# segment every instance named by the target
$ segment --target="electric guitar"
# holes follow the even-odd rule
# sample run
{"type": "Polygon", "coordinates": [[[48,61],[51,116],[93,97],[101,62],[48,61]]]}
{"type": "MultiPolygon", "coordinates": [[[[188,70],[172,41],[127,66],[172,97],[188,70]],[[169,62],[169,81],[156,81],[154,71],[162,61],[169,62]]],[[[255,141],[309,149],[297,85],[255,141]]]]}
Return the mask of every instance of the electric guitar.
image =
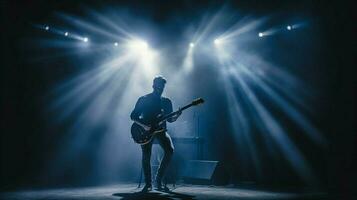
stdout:
{"type": "Polygon", "coordinates": [[[166,131],[166,129],[160,127],[161,124],[169,118],[172,117],[186,109],[190,108],[191,106],[195,106],[204,103],[204,101],[202,98],[198,98],[193,101],[189,104],[183,107],[178,110],[166,115],[162,116],[159,115],[155,122],[151,124],[150,129],[148,125],[142,124],[139,122],[134,122],[131,127],[131,134],[134,141],[139,144],[143,145],[148,143],[152,140],[154,135],[158,133],[160,133],[166,131]]]}

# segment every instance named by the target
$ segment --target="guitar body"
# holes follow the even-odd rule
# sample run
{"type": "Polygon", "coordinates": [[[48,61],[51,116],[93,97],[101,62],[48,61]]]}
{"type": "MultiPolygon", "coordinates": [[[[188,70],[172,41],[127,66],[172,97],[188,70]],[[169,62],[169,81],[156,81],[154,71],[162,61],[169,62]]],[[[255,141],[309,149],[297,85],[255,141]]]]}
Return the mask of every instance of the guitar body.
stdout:
{"type": "Polygon", "coordinates": [[[143,145],[149,143],[153,138],[156,133],[164,132],[165,131],[164,129],[156,130],[151,130],[147,131],[142,127],[136,123],[134,122],[131,127],[131,134],[134,141],[139,144],[143,145]]]}

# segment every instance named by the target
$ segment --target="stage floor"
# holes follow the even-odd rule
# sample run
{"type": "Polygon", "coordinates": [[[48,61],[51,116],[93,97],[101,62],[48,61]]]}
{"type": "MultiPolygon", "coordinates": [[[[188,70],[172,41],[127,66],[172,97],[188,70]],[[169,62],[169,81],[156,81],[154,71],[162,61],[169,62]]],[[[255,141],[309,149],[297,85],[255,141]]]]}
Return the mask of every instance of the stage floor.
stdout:
{"type": "Polygon", "coordinates": [[[176,186],[170,193],[166,193],[155,191],[155,190],[146,194],[139,193],[140,189],[138,189],[136,184],[117,184],[117,185],[90,187],[72,188],[44,189],[22,190],[7,192],[1,192],[0,197],[2,199],[16,200],[49,199],[86,199],[90,200],[111,199],[136,200],[143,199],[168,200],[189,200],[191,199],[198,200],[202,199],[219,200],[233,199],[238,200],[263,200],[267,199],[271,200],[300,199],[309,199],[314,200],[327,199],[327,194],[318,192],[279,192],[260,189],[245,189],[237,187],[230,187],[206,186],[181,184],[176,186]]]}

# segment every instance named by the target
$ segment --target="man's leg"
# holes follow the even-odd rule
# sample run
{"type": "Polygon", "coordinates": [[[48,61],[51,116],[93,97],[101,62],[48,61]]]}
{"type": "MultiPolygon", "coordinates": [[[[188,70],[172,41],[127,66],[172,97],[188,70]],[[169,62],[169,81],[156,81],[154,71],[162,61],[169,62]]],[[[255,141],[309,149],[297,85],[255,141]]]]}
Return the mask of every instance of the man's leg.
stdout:
{"type": "Polygon", "coordinates": [[[163,159],[162,159],[158,170],[156,176],[156,182],[159,189],[161,189],[161,182],[165,172],[168,166],[174,151],[174,147],[170,136],[165,132],[166,133],[163,133],[157,134],[157,138],[161,147],[162,147],[164,151],[164,155],[163,159]]]}
{"type": "Polygon", "coordinates": [[[145,185],[143,189],[143,192],[145,192],[151,189],[152,188],[151,172],[151,162],[150,164],[151,156],[152,146],[152,142],[147,143],[149,144],[141,145],[142,151],[142,166],[144,174],[145,180],[145,185]]]}

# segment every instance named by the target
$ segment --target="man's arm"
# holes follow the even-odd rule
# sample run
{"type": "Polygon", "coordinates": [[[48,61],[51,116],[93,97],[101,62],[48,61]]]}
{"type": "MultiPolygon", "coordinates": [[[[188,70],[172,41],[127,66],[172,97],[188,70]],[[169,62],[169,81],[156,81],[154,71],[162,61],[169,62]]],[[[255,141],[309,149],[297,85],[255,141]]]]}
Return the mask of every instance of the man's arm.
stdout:
{"type": "Polygon", "coordinates": [[[140,116],[142,114],[143,104],[143,100],[142,98],[144,97],[140,97],[137,102],[132,112],[131,113],[130,117],[132,121],[133,120],[136,123],[141,126],[146,130],[150,130],[150,126],[148,126],[140,122],[141,121],[140,116]]]}
{"type": "Polygon", "coordinates": [[[134,108],[133,111],[132,111],[130,116],[131,120],[136,121],[140,120],[139,119],[140,114],[141,115],[143,107],[143,100],[141,96],[136,103],[134,108]]]}

